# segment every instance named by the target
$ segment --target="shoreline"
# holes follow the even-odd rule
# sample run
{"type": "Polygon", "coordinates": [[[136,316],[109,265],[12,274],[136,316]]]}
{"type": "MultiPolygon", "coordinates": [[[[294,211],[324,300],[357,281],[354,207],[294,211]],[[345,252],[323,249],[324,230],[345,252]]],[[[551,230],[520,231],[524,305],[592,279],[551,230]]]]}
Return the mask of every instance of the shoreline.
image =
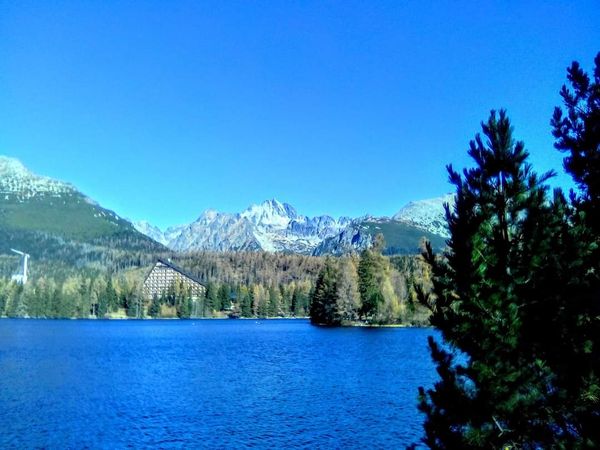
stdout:
{"type": "MultiPolygon", "coordinates": [[[[154,321],[158,320],[173,321],[179,320],[182,321],[207,320],[230,320],[234,321],[238,320],[247,321],[266,321],[289,320],[300,320],[309,321],[311,317],[265,317],[261,318],[255,317],[243,317],[232,319],[228,317],[195,317],[189,318],[167,317],[153,318],[147,317],[143,318],[127,317],[108,317],[102,318],[92,317],[58,317],[54,318],[46,317],[14,317],[0,316],[0,320],[70,320],[75,321],[79,320],[86,321],[154,321]]],[[[370,324],[358,322],[334,326],[319,324],[310,324],[321,328],[414,328],[435,328],[430,325],[394,324],[370,324]]]]}

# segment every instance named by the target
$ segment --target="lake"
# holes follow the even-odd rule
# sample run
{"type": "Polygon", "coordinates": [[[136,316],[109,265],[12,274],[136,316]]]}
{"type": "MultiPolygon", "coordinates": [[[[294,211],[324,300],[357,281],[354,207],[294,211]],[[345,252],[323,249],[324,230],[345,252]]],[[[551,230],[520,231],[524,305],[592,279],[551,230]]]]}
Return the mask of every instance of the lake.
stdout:
{"type": "Polygon", "coordinates": [[[304,320],[150,320],[146,321],[22,320],[0,319],[0,448],[18,447],[71,448],[180,447],[241,448],[398,448],[420,440],[423,416],[416,409],[417,387],[431,386],[437,377],[427,346],[427,338],[434,330],[409,328],[357,328],[331,329],[314,327],[304,320]]]}

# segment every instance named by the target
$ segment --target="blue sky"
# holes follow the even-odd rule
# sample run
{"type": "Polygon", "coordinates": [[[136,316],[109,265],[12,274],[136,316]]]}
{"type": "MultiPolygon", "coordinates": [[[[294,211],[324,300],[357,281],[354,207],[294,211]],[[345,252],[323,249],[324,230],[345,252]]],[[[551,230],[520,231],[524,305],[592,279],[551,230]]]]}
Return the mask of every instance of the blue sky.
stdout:
{"type": "MultiPolygon", "coordinates": [[[[562,157],[552,146],[549,121],[570,62],[577,59],[589,72],[600,45],[600,7],[598,2],[515,2],[338,1],[92,2],[17,2],[0,0],[0,153],[18,158],[33,171],[71,182],[101,204],[135,220],[147,219],[161,227],[191,221],[208,207],[231,212],[272,197],[291,203],[303,214],[364,215],[390,215],[410,200],[438,196],[450,190],[444,164],[469,165],[465,149],[491,108],[507,108],[515,126],[515,137],[524,140],[537,170],[560,169],[562,157]]],[[[568,176],[559,176],[554,183],[570,187],[568,176]]]]}

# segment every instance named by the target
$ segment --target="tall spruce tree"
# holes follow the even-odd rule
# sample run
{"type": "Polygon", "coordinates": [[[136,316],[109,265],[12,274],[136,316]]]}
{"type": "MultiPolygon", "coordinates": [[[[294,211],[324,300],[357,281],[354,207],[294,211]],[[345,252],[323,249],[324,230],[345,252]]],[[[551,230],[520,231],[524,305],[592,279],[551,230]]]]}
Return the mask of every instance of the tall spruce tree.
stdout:
{"type": "Polygon", "coordinates": [[[385,264],[381,253],[384,246],[383,235],[379,234],[375,236],[374,242],[371,248],[366,249],[361,253],[357,271],[358,271],[358,285],[361,299],[360,316],[365,320],[371,320],[376,316],[379,306],[383,304],[385,300],[382,292],[380,280],[385,264]]]}
{"type": "Polygon", "coordinates": [[[574,62],[567,70],[567,76],[571,89],[564,84],[560,92],[566,111],[566,115],[561,108],[556,107],[551,122],[555,139],[555,148],[567,153],[564,163],[566,171],[571,174],[580,189],[580,195],[576,202],[579,212],[584,213],[587,225],[594,228],[597,237],[600,228],[600,51],[596,56],[593,80],[583,71],[578,62],[574,62]]]}
{"type": "Polygon", "coordinates": [[[221,312],[231,307],[231,289],[229,285],[224,282],[219,288],[217,293],[218,303],[218,308],[221,312]]]}
{"type": "Polygon", "coordinates": [[[358,283],[361,302],[360,315],[364,320],[370,320],[377,312],[378,306],[383,303],[383,296],[377,281],[377,255],[373,249],[366,249],[361,253],[358,268],[358,283]]]}
{"type": "Polygon", "coordinates": [[[572,418],[562,405],[565,397],[556,368],[560,359],[568,355],[567,317],[561,314],[567,299],[566,280],[569,276],[569,262],[576,256],[576,247],[565,218],[568,205],[560,192],[555,192],[553,201],[548,198],[545,182],[551,173],[538,177],[527,162],[528,155],[523,143],[513,141],[510,122],[504,111],[493,112],[482,127],[486,140],[479,135],[470,144],[469,154],[475,162],[475,167],[459,173],[449,166],[450,181],[456,188],[455,205],[446,205],[446,217],[451,235],[443,257],[435,257],[429,244],[424,255],[433,272],[433,292],[420,300],[431,309],[431,323],[440,330],[447,345],[443,346],[430,337],[429,345],[441,379],[430,391],[420,390],[420,408],[426,415],[424,442],[432,448],[538,448],[565,447],[582,444],[572,418]]]}
{"type": "Polygon", "coordinates": [[[358,320],[358,312],[361,306],[360,295],[358,284],[357,264],[353,257],[347,257],[339,261],[339,277],[336,288],[337,304],[336,306],[341,322],[352,322],[358,320]]]}
{"type": "Polygon", "coordinates": [[[600,384],[600,79],[600,52],[595,56],[595,67],[592,80],[575,61],[567,70],[567,78],[570,84],[570,89],[564,84],[560,92],[566,112],[556,107],[551,121],[556,148],[567,153],[564,163],[565,169],[573,178],[579,188],[577,193],[571,192],[572,208],[568,209],[571,234],[576,247],[576,255],[571,260],[570,275],[566,282],[570,300],[561,311],[562,322],[570,351],[563,360],[558,362],[556,370],[558,382],[565,393],[563,406],[567,411],[573,430],[584,444],[591,448],[598,448],[600,443],[600,384]]]}
{"type": "Polygon", "coordinates": [[[311,299],[310,318],[312,324],[333,326],[339,325],[341,320],[338,308],[338,296],[337,287],[339,274],[339,270],[337,266],[331,258],[327,258],[324,268],[319,273],[311,299]]]}

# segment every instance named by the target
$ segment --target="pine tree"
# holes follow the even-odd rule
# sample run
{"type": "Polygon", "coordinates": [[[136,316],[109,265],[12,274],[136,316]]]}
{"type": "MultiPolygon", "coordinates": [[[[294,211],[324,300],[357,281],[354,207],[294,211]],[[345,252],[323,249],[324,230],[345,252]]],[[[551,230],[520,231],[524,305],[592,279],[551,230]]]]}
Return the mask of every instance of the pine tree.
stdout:
{"type": "Polygon", "coordinates": [[[340,261],[339,277],[337,285],[337,308],[341,322],[351,322],[358,320],[358,313],[361,307],[360,293],[358,287],[358,277],[356,263],[351,257],[345,258],[340,261]]]}
{"type": "Polygon", "coordinates": [[[426,414],[425,443],[432,448],[542,448],[567,445],[578,440],[570,419],[560,405],[564,399],[553,363],[566,347],[558,348],[559,355],[553,355],[554,345],[564,339],[560,312],[564,304],[564,276],[573,247],[564,215],[566,203],[560,192],[556,192],[553,201],[548,199],[546,181],[553,173],[538,177],[527,162],[528,154],[522,142],[513,142],[511,123],[503,110],[498,115],[493,110],[486,124],[481,124],[486,141],[479,135],[470,144],[469,154],[475,162],[475,167],[459,173],[448,167],[451,183],[457,188],[454,208],[446,207],[446,217],[451,235],[446,253],[441,258],[434,255],[429,244],[424,255],[433,272],[433,294],[422,296],[421,301],[431,309],[431,323],[440,330],[447,345],[442,346],[430,338],[429,345],[441,379],[430,391],[420,390],[420,409],[426,414]]]}
{"type": "Polygon", "coordinates": [[[324,268],[319,273],[311,299],[310,316],[311,323],[318,325],[339,325],[341,319],[337,308],[338,302],[337,291],[338,269],[331,258],[327,258],[324,268]]]}
{"type": "Polygon", "coordinates": [[[298,288],[294,286],[291,298],[290,305],[290,315],[294,317],[298,314],[299,306],[299,295],[298,288]]]}
{"type": "Polygon", "coordinates": [[[240,309],[240,315],[243,317],[252,317],[252,305],[250,293],[247,287],[241,286],[238,291],[238,301],[240,309]]]}
{"type": "Polygon", "coordinates": [[[571,174],[580,189],[580,197],[576,204],[580,212],[585,213],[585,219],[593,229],[597,236],[600,229],[600,51],[595,58],[595,67],[593,80],[583,71],[578,62],[574,62],[567,70],[567,78],[571,85],[572,90],[563,85],[560,93],[566,109],[566,115],[559,106],[555,108],[551,124],[553,128],[553,134],[556,139],[555,147],[564,152],[568,153],[564,161],[565,170],[571,174]]]}
{"type": "Polygon", "coordinates": [[[256,313],[258,317],[262,318],[266,318],[268,315],[268,294],[265,289],[261,286],[257,286],[255,300],[257,313],[256,313]]]}
{"type": "Polygon", "coordinates": [[[365,320],[369,320],[374,318],[378,311],[379,306],[384,303],[384,298],[379,280],[382,270],[382,259],[381,250],[383,247],[383,235],[377,235],[374,244],[370,249],[366,249],[361,253],[358,268],[358,281],[361,303],[360,316],[365,320]]]}
{"type": "Polygon", "coordinates": [[[107,289],[108,291],[108,284],[103,284],[103,280],[99,279],[95,286],[97,291],[96,293],[97,303],[97,317],[104,318],[108,314],[110,306],[108,302],[107,289]]]}
{"type": "Polygon", "coordinates": [[[279,315],[281,299],[281,296],[279,291],[275,286],[271,286],[269,290],[269,299],[267,309],[267,315],[270,317],[275,317],[279,315]]]}
{"type": "Polygon", "coordinates": [[[118,296],[113,284],[112,276],[109,275],[104,295],[105,299],[107,312],[114,311],[118,306],[118,296]]]}
{"type": "Polygon", "coordinates": [[[160,312],[160,301],[156,294],[155,294],[150,302],[149,306],[148,307],[148,315],[153,318],[155,318],[159,316],[160,312]]]}
{"type": "Polygon", "coordinates": [[[213,311],[219,306],[218,290],[214,283],[210,282],[206,283],[205,300],[205,307],[206,311],[203,311],[203,316],[207,313],[212,315],[213,311]]]}
{"type": "Polygon", "coordinates": [[[564,163],[565,169],[573,178],[579,188],[579,193],[571,193],[572,208],[567,210],[572,238],[571,246],[575,247],[574,256],[570,258],[569,275],[564,281],[569,300],[560,311],[561,325],[565,339],[559,342],[565,357],[554,364],[558,386],[564,392],[562,406],[574,432],[586,446],[597,449],[600,445],[599,431],[600,427],[600,180],[600,52],[595,57],[595,67],[593,80],[585,73],[576,61],[566,70],[571,89],[564,85],[560,92],[567,113],[556,107],[551,121],[556,148],[567,153],[564,163]]]}
{"type": "Polygon", "coordinates": [[[218,292],[218,308],[221,312],[231,307],[231,293],[229,285],[224,283],[219,287],[218,292]]]}
{"type": "Polygon", "coordinates": [[[181,297],[177,303],[176,313],[178,318],[186,319],[191,317],[192,311],[192,301],[190,295],[186,295],[181,297]]]}

